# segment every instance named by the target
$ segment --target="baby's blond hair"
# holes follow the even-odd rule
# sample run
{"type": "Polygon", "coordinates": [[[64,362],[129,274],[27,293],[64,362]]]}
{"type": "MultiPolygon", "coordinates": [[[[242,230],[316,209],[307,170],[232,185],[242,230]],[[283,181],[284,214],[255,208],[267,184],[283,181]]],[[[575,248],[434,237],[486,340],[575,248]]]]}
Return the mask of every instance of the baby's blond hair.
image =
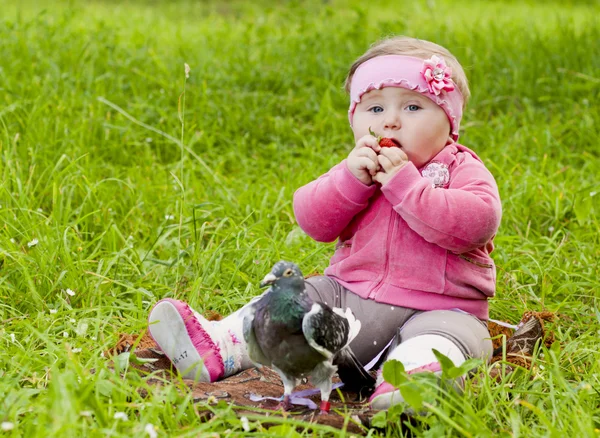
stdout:
{"type": "Polygon", "coordinates": [[[437,44],[424,40],[403,36],[397,36],[384,39],[375,43],[360,57],[355,61],[351,67],[345,82],[345,89],[349,94],[352,79],[355,72],[360,65],[369,60],[378,56],[389,55],[406,55],[424,59],[428,59],[433,55],[437,55],[443,58],[448,66],[452,69],[452,79],[464,97],[463,110],[470,96],[470,92],[467,79],[464,71],[461,65],[453,54],[445,48],[437,44]]]}

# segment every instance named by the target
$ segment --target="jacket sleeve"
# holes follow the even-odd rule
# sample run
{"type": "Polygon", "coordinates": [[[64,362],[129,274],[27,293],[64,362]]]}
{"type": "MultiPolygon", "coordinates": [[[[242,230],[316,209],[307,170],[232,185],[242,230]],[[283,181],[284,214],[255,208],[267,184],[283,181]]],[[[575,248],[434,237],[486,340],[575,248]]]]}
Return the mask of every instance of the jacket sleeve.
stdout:
{"type": "Polygon", "coordinates": [[[294,193],[293,202],[294,213],[299,226],[310,236],[317,241],[326,242],[331,242],[338,238],[340,234],[348,225],[355,216],[368,205],[369,198],[376,192],[376,185],[367,186],[360,181],[348,170],[345,159],[329,171],[315,180],[300,188],[294,193]]]}
{"type": "Polygon", "coordinates": [[[462,161],[452,169],[448,188],[434,188],[430,181],[422,176],[413,164],[408,162],[382,189],[383,194],[392,204],[394,209],[406,222],[408,226],[428,241],[456,253],[463,253],[486,245],[497,232],[501,218],[501,203],[497,186],[492,175],[484,165],[470,156],[462,156],[462,161]]]}

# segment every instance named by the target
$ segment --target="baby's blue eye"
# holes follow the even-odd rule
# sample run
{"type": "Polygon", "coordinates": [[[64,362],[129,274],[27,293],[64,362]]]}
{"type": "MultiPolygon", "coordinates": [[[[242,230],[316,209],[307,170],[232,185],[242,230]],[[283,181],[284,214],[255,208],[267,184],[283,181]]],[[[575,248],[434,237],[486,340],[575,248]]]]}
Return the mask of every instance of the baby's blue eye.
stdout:
{"type": "Polygon", "coordinates": [[[383,112],[383,108],[380,106],[377,106],[370,108],[369,112],[370,111],[374,113],[378,113],[383,112]]]}
{"type": "Polygon", "coordinates": [[[407,109],[412,112],[417,111],[421,108],[417,105],[413,104],[407,106],[407,109]]]}

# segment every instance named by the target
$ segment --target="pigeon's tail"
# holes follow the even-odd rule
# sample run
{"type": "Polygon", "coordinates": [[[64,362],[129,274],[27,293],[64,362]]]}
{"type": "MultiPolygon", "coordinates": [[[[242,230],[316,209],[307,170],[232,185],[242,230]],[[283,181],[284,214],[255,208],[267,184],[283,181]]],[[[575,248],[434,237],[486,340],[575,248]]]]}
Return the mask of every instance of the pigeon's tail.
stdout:
{"type": "Polygon", "coordinates": [[[354,355],[350,348],[346,347],[341,350],[334,359],[334,364],[337,365],[338,370],[338,374],[344,385],[344,389],[349,391],[358,393],[361,397],[365,397],[374,391],[376,380],[362,365],[354,355]]]}

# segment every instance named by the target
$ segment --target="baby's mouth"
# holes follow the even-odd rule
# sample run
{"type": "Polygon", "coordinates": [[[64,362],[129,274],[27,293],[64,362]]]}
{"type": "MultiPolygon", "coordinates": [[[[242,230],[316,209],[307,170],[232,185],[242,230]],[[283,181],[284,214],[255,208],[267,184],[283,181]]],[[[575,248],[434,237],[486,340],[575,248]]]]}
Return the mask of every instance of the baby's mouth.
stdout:
{"type": "Polygon", "coordinates": [[[400,148],[402,147],[399,141],[391,137],[382,137],[384,138],[379,138],[379,144],[380,146],[385,148],[390,147],[396,147],[400,148]]]}

